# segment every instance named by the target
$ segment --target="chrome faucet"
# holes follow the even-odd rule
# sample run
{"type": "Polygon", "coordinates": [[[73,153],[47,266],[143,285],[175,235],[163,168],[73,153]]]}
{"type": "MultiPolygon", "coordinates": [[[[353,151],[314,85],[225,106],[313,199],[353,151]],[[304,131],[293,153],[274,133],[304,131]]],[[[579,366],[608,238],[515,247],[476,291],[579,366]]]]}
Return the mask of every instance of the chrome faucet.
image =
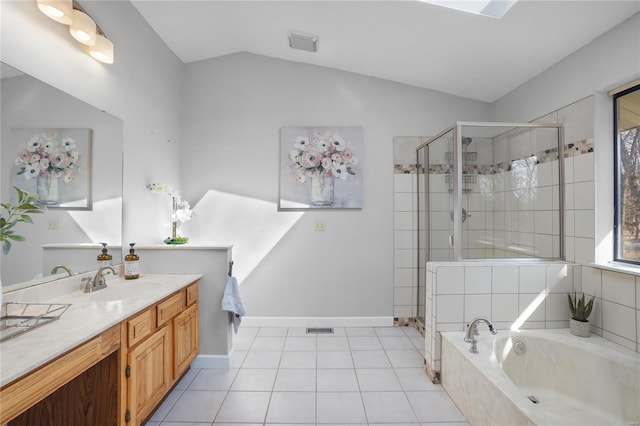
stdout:
{"type": "Polygon", "coordinates": [[[495,335],[497,332],[494,327],[490,320],[485,318],[479,317],[474,319],[468,324],[467,329],[465,335],[464,341],[471,344],[469,352],[474,353],[478,353],[477,346],[477,341],[475,336],[479,335],[477,328],[478,323],[482,322],[486,323],[488,327],[491,334],[495,335]]]}
{"type": "Polygon", "coordinates": [[[117,275],[117,271],[111,266],[106,266],[99,269],[93,279],[89,277],[84,278],[83,281],[86,281],[84,292],[87,293],[102,289],[107,287],[106,281],[104,277],[110,270],[113,275],[117,275]],[[106,274],[102,273],[107,270],[106,274]]]}
{"type": "Polygon", "coordinates": [[[67,272],[69,276],[73,276],[73,273],[70,267],[62,265],[55,265],[51,271],[51,275],[56,274],[59,269],[63,269],[67,272]]]}

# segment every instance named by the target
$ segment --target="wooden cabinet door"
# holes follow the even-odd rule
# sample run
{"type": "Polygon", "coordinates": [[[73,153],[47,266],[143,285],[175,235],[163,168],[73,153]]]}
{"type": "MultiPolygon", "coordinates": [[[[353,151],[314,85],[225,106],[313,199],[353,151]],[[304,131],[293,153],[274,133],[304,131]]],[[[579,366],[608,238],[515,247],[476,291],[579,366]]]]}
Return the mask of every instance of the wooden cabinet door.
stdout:
{"type": "Polygon", "coordinates": [[[172,361],[171,356],[171,327],[163,327],[139,345],[129,351],[127,358],[130,371],[128,381],[129,409],[131,418],[129,423],[137,426],[149,415],[156,405],[165,395],[172,383],[171,370],[172,361]]]}
{"type": "Polygon", "coordinates": [[[198,305],[194,304],[188,308],[174,319],[174,378],[178,378],[188,367],[191,362],[196,356],[198,352],[198,305]]]}

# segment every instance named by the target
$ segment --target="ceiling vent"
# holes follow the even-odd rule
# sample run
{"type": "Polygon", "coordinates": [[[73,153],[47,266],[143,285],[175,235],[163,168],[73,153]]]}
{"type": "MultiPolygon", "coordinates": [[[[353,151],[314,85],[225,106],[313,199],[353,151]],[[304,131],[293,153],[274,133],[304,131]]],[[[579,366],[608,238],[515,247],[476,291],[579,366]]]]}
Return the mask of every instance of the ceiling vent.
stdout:
{"type": "Polygon", "coordinates": [[[303,33],[301,32],[289,30],[288,33],[289,42],[289,46],[294,49],[302,50],[312,52],[316,52],[318,47],[318,36],[316,35],[303,33]]]}

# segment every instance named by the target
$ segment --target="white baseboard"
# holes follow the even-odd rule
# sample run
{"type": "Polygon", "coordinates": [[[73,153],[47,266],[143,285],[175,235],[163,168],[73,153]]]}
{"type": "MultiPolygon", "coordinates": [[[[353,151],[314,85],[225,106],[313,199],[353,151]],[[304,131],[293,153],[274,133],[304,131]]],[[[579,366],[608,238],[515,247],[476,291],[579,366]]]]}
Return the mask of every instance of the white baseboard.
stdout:
{"type": "Polygon", "coordinates": [[[241,328],[244,327],[371,327],[394,326],[394,318],[390,316],[388,317],[258,317],[248,316],[242,318],[241,328]]]}
{"type": "Polygon", "coordinates": [[[198,354],[191,364],[191,368],[197,368],[218,369],[229,370],[233,362],[234,355],[233,350],[227,355],[218,355],[198,354]]]}

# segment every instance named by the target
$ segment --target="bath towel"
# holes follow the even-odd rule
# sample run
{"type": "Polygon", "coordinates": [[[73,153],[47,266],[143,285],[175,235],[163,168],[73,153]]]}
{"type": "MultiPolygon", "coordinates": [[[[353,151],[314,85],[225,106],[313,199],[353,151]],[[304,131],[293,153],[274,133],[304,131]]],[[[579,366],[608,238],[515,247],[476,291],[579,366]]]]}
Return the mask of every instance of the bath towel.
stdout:
{"type": "Polygon", "coordinates": [[[232,314],[233,320],[234,332],[237,334],[241,321],[241,317],[246,315],[246,310],[241,298],[238,284],[236,277],[229,277],[224,293],[221,305],[222,310],[228,311],[232,314]]]}

